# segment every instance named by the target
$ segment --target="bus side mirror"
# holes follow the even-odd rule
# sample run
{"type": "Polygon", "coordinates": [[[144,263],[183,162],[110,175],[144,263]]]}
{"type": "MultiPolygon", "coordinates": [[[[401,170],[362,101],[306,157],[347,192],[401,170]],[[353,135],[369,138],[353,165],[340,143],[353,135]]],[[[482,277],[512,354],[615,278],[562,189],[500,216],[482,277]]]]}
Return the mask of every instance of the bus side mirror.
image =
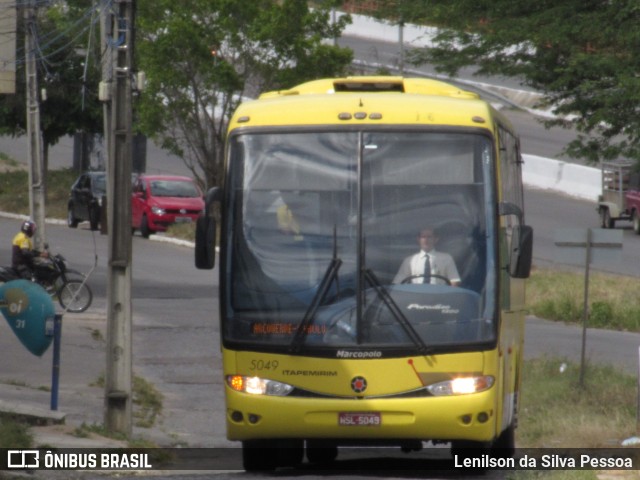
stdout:
{"type": "Polygon", "coordinates": [[[532,260],[533,230],[531,226],[525,225],[518,225],[513,227],[511,239],[511,249],[509,259],[509,274],[514,278],[529,278],[532,260]]]}
{"type": "Polygon", "coordinates": [[[214,219],[202,214],[198,217],[196,224],[195,241],[195,266],[199,269],[213,269],[215,265],[215,239],[216,223],[214,219]]]}
{"type": "Polygon", "coordinates": [[[218,187],[213,187],[207,192],[204,212],[199,216],[196,223],[195,242],[195,266],[199,269],[213,269],[215,265],[216,235],[216,222],[213,217],[212,206],[214,202],[219,200],[220,195],[220,191],[218,187]]]}

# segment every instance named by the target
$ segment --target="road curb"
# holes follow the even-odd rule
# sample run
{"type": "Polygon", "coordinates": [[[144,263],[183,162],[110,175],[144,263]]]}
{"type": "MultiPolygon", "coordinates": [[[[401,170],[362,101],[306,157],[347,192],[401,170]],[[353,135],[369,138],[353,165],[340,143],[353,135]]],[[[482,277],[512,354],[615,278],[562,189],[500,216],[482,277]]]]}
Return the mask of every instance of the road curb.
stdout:
{"type": "MultiPolygon", "coordinates": [[[[196,244],[194,242],[182,239],[179,239],[162,235],[153,234],[149,236],[149,240],[167,243],[193,248],[196,244]]],[[[21,220],[28,220],[31,218],[27,215],[0,211],[0,217],[21,220]]],[[[61,225],[66,225],[66,220],[48,218],[45,220],[46,224],[61,225]]]]}
{"type": "Polygon", "coordinates": [[[8,402],[0,399],[0,412],[11,417],[11,418],[25,422],[31,425],[49,425],[64,424],[66,419],[66,414],[62,412],[54,411],[22,403],[8,402]]]}

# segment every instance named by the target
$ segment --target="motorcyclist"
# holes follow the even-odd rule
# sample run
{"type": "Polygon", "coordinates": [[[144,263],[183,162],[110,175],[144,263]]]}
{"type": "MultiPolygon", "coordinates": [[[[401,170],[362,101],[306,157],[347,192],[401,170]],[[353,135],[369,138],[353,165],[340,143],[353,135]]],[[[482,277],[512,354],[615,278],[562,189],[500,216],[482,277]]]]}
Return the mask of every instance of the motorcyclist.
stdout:
{"type": "Polygon", "coordinates": [[[20,277],[28,279],[32,278],[34,270],[34,258],[41,257],[48,258],[48,252],[45,251],[41,252],[34,249],[32,238],[37,228],[35,223],[31,220],[27,220],[22,223],[20,231],[14,237],[12,243],[12,267],[20,277]]]}

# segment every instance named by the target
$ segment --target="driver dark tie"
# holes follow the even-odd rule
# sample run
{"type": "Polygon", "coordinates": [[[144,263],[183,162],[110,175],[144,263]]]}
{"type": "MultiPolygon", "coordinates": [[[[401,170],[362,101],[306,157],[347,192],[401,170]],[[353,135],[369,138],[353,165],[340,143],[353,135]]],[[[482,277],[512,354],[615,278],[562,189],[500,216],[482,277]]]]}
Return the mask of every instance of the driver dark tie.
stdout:
{"type": "Polygon", "coordinates": [[[424,278],[423,283],[430,283],[431,273],[431,271],[430,258],[428,254],[425,257],[424,272],[423,276],[424,278]]]}

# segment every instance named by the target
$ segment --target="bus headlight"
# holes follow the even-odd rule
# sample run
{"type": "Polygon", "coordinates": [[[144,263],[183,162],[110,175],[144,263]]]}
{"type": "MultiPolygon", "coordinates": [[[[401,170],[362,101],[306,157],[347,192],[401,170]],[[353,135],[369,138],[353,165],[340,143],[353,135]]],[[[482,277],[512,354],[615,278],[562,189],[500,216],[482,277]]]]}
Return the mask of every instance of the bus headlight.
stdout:
{"type": "Polygon", "coordinates": [[[294,387],[285,383],[272,380],[265,379],[258,377],[251,377],[236,375],[228,375],[226,379],[228,386],[234,390],[241,392],[258,395],[285,396],[293,391],[294,387]]]}
{"type": "Polygon", "coordinates": [[[461,377],[437,383],[427,386],[427,390],[432,394],[436,396],[459,395],[478,393],[491,388],[495,380],[493,376],[487,376],[461,377]]]}

